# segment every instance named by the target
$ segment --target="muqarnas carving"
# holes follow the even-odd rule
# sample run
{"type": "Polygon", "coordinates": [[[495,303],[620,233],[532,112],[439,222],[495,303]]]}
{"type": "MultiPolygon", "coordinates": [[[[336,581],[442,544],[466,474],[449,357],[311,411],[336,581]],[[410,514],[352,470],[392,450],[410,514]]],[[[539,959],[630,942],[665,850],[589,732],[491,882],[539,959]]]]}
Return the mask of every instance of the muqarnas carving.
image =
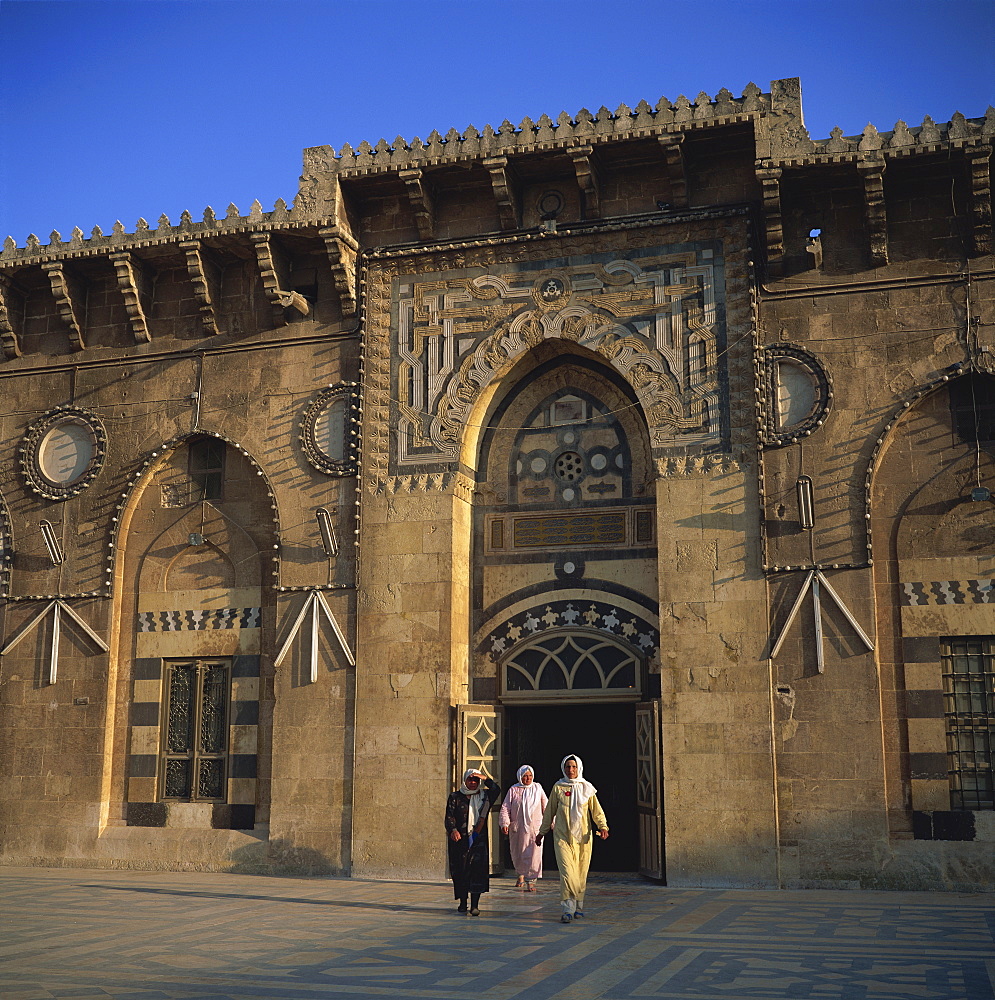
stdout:
{"type": "Polygon", "coordinates": [[[101,470],[106,454],[106,430],[97,414],[69,405],[48,411],[30,426],[21,443],[19,456],[22,472],[29,487],[43,497],[53,500],[65,500],[78,494],[88,487],[101,470]]]}
{"type": "Polygon", "coordinates": [[[569,340],[599,355],[631,384],[647,414],[653,446],[720,447],[723,435],[720,390],[725,336],[722,262],[715,248],[686,245],[633,250],[625,257],[610,253],[576,256],[529,265],[491,265],[488,272],[471,277],[453,272],[424,273],[395,279],[393,326],[396,332],[397,453],[392,457],[398,467],[433,466],[455,460],[464,428],[479,392],[527,351],[546,340],[569,340]]]}
{"type": "Polygon", "coordinates": [[[300,423],[300,442],[306,458],[315,469],[328,475],[341,476],[354,475],[357,470],[359,430],[359,399],[357,383],[348,382],[330,385],[320,392],[307,406],[300,423]]]}
{"type": "Polygon", "coordinates": [[[769,447],[782,447],[810,435],[823,424],[830,408],[833,396],[830,377],[820,362],[811,352],[791,345],[780,344],[764,348],[763,376],[765,383],[764,401],[764,444],[769,447]]]}

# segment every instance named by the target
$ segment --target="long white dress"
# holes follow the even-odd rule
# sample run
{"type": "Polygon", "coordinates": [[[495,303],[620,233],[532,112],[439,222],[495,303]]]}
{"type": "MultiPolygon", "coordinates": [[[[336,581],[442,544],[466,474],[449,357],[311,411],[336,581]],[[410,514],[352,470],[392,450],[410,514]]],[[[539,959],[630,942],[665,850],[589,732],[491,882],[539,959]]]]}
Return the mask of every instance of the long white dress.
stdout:
{"type": "Polygon", "coordinates": [[[548,799],[542,786],[534,781],[529,785],[517,784],[510,788],[505,798],[500,812],[499,823],[502,829],[509,827],[509,839],[512,858],[517,874],[529,882],[542,877],[542,848],[534,843],[548,799]]]}

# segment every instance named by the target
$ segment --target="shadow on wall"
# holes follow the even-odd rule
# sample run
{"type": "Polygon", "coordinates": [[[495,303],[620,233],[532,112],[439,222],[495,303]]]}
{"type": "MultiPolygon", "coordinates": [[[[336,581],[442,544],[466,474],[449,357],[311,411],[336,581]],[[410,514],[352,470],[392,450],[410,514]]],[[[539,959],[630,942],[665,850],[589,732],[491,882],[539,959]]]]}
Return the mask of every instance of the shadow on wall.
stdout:
{"type": "Polygon", "coordinates": [[[233,852],[231,865],[226,869],[233,874],[279,874],[309,876],[329,876],[346,874],[319,851],[296,845],[284,838],[240,848],[233,852]]]}

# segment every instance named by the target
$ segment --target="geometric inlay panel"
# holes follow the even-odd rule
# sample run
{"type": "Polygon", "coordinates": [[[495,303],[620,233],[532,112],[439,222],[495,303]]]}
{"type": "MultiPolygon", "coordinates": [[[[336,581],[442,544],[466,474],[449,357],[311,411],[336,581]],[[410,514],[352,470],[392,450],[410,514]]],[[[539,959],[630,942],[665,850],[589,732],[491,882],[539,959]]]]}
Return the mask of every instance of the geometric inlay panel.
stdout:
{"type": "Polygon", "coordinates": [[[983,604],[995,604],[995,580],[989,579],[978,580],[917,582],[905,582],[901,584],[900,596],[901,606],[946,605],[983,604]]]}
{"type": "Polygon", "coordinates": [[[257,607],[241,608],[148,611],[137,612],[137,631],[142,632],[159,632],[193,630],[222,630],[259,628],[261,608],[257,607]]]}
{"type": "Polygon", "coordinates": [[[393,280],[394,396],[398,403],[395,461],[398,468],[452,461],[456,457],[463,430],[478,393],[500,371],[544,339],[568,339],[602,355],[633,386],[648,417],[653,444],[709,445],[721,442],[719,389],[724,337],[720,260],[711,246],[685,244],[680,247],[633,249],[624,257],[616,252],[511,264],[491,264],[486,273],[430,272],[393,280]]]}

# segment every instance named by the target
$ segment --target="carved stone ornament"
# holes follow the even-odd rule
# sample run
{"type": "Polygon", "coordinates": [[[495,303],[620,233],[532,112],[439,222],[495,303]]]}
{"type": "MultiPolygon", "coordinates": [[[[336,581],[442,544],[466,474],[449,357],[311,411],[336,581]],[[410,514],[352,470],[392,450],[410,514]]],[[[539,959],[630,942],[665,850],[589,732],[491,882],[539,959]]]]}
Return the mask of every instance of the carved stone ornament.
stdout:
{"type": "Polygon", "coordinates": [[[30,426],[21,443],[19,454],[22,472],[29,487],[43,497],[53,500],[65,500],[77,495],[87,488],[101,470],[106,456],[106,431],[99,417],[93,413],[76,407],[68,406],[50,410],[30,426]]]}
{"type": "Polygon", "coordinates": [[[357,471],[359,430],[359,399],[357,383],[348,382],[330,385],[317,394],[307,406],[300,424],[300,442],[306,458],[315,469],[328,475],[341,476],[355,475],[357,471]]]}
{"type": "Polygon", "coordinates": [[[804,349],[786,344],[778,344],[764,348],[763,378],[765,382],[764,403],[764,444],[768,447],[783,447],[811,434],[823,424],[830,408],[833,394],[829,375],[815,356],[804,349]]]}
{"type": "MultiPolygon", "coordinates": [[[[721,444],[720,392],[725,304],[723,263],[717,250],[707,245],[632,248],[625,253],[576,254],[567,263],[539,261],[534,267],[492,263],[480,274],[428,270],[395,279],[391,290],[394,321],[388,323],[379,291],[371,291],[369,308],[373,318],[373,342],[386,357],[388,348],[384,334],[394,340],[394,392],[368,397],[373,418],[386,422],[393,395],[398,410],[393,474],[430,469],[456,460],[463,432],[479,393],[522,355],[547,340],[571,341],[599,355],[631,384],[647,416],[654,445],[714,447],[721,444]]],[[[368,374],[380,373],[376,361],[367,356],[368,374]]]]}

